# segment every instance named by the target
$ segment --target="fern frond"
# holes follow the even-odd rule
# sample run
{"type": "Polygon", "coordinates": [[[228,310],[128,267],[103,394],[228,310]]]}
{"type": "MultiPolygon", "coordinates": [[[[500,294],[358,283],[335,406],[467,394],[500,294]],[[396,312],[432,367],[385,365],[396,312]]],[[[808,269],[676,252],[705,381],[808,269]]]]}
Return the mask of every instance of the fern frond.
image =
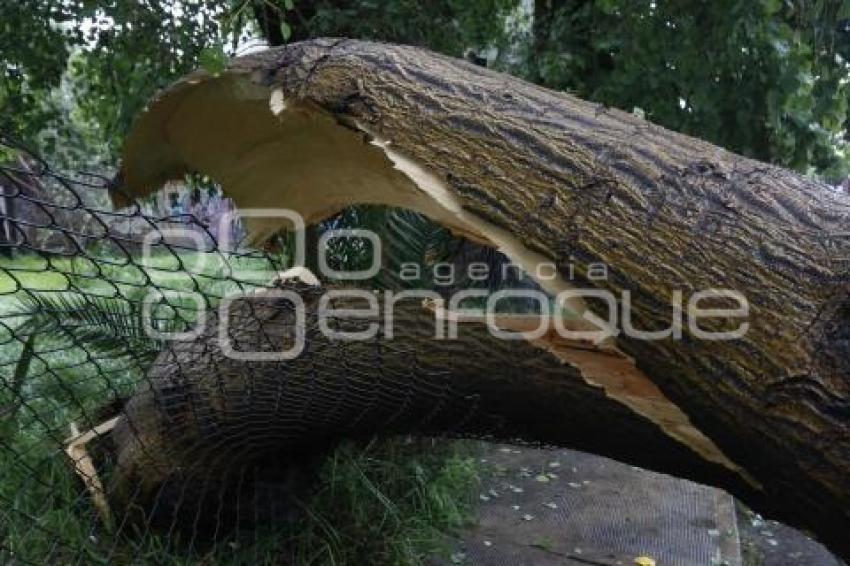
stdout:
{"type": "MultiPolygon", "coordinates": [[[[31,294],[19,300],[19,313],[29,315],[29,324],[38,326],[41,332],[51,333],[69,338],[79,346],[92,349],[104,354],[152,357],[160,346],[148,333],[143,316],[143,302],[139,292],[116,298],[73,292],[31,294]]],[[[174,320],[166,318],[153,322],[158,330],[171,330],[175,324],[174,320]]]]}

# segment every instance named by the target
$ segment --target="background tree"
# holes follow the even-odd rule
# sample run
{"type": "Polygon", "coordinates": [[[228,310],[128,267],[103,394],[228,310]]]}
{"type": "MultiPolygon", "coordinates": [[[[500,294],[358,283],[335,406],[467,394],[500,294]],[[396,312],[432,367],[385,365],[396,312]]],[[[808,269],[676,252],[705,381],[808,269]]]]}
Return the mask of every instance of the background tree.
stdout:
{"type": "Polygon", "coordinates": [[[59,4],[50,0],[24,0],[20,2],[4,2],[0,8],[0,72],[0,102],[3,108],[0,126],[6,135],[14,135],[32,146],[54,153],[54,139],[79,149],[77,158],[94,151],[107,160],[115,160],[131,121],[155,92],[196,66],[221,67],[228,56],[236,54],[254,38],[271,45],[318,35],[348,35],[417,44],[459,56],[467,45],[487,44],[504,34],[504,19],[517,0],[441,0],[425,4],[410,0],[396,2],[342,1],[244,0],[187,2],[180,0],[115,0],[104,2],[85,1],[59,4]],[[44,134],[47,129],[56,132],[49,142],[44,134]]]}
{"type": "Polygon", "coordinates": [[[569,90],[582,97],[629,111],[640,109],[646,117],[669,128],[696,135],[743,154],[835,180],[847,174],[848,64],[850,57],[850,2],[831,0],[719,0],[714,2],[657,0],[439,0],[425,3],[414,0],[232,0],[228,2],[168,0],[55,3],[49,0],[6,2],[0,8],[2,58],[0,80],[3,131],[50,150],[44,131],[50,129],[61,142],[114,159],[130,123],[152,94],[195,66],[222,67],[226,58],[250,45],[251,38],[273,45],[319,36],[342,36],[413,44],[458,57],[471,48],[500,67],[551,88],[569,90]]]}
{"type": "Polygon", "coordinates": [[[628,110],[641,109],[647,118],[668,128],[698,136],[745,155],[805,172],[820,172],[833,179],[847,174],[848,61],[850,57],[850,3],[832,0],[731,0],[705,1],[536,0],[532,38],[526,44],[526,56],[512,69],[545,86],[572,91],[580,97],[628,110]]]}

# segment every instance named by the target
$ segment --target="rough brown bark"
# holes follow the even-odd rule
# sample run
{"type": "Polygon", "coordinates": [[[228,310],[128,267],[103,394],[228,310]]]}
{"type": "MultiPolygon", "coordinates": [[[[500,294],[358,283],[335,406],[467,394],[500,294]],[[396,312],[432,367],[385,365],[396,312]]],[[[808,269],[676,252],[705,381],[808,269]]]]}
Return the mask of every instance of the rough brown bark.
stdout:
{"type": "MultiPolygon", "coordinates": [[[[168,346],[155,362],[142,389],[130,400],[114,432],[118,470],[110,490],[113,505],[125,510],[130,502],[143,509],[157,508],[157,522],[183,522],[197,513],[199,500],[221,497],[235,462],[246,466],[271,454],[281,454],[297,466],[302,454],[321,449],[338,439],[400,434],[471,436],[570,446],[587,451],[596,451],[643,466],[729,486],[748,493],[752,488],[731,470],[705,460],[684,445],[658,431],[658,427],[606,395],[604,388],[589,384],[553,352],[524,341],[507,341],[493,336],[480,321],[458,322],[458,338],[435,340],[435,312],[415,296],[395,303],[391,339],[386,336],[384,326],[374,339],[363,341],[330,340],[318,327],[317,301],[328,289],[287,282],[282,288],[299,292],[306,305],[306,346],[303,354],[288,362],[244,362],[227,357],[220,348],[218,315],[213,315],[200,339],[168,346]]],[[[230,309],[229,335],[238,350],[276,352],[290,348],[295,330],[291,303],[262,293],[236,301],[230,309]]],[[[362,321],[343,316],[330,322],[335,331],[356,332],[383,320],[383,314],[362,321]]],[[[331,302],[333,309],[364,309],[364,300],[341,296],[331,302]]],[[[546,337],[550,350],[571,345],[551,334],[546,337]]],[[[523,317],[506,317],[499,326],[509,328],[523,317]]],[[[614,360],[622,359],[615,353],[607,353],[614,360]]]]}
{"type": "MultiPolygon", "coordinates": [[[[539,348],[515,359],[516,343],[508,344],[510,356],[492,347],[501,361],[495,369],[480,352],[481,340],[461,342],[461,349],[441,353],[449,373],[460,372],[463,395],[484,395],[517,435],[578,447],[727,488],[763,512],[813,532],[845,558],[850,551],[850,357],[849,198],[794,173],[732,154],[707,143],[662,129],[632,115],[594,105],[471,65],[412,48],[343,40],[305,42],[236,60],[227,74],[215,78],[197,74],[176,85],[141,118],[128,142],[124,171],[128,191],[135,196],[186,170],[201,170],[221,180],[240,206],[278,205],[295,207],[313,221],[358,201],[409,204],[464,234],[499,245],[492,236],[497,228],[525,247],[520,251],[555,261],[565,279],[574,265],[574,285],[632,292],[635,326],[652,329],[669,327],[671,293],[721,288],[744,292],[751,306],[747,336],[732,342],[702,342],[685,331],[684,340],[648,341],[618,337],[615,349],[635,358],[636,370],[623,379],[646,377],[712,442],[727,464],[699,463],[670,447],[670,430],[649,411],[628,413],[635,405],[611,400],[584,386],[591,367],[576,353],[564,354],[557,369],[567,383],[574,378],[582,394],[551,399],[556,368],[539,348]],[[272,190],[273,172],[285,174],[285,156],[262,144],[306,134],[326,123],[344,133],[322,134],[328,151],[311,153],[317,186],[328,166],[371,174],[388,155],[406,157],[444,185],[447,198],[463,210],[444,214],[412,184],[407,197],[352,188],[346,196],[299,198],[290,190],[272,190]],[[242,95],[249,88],[279,93],[288,108],[279,122],[271,118],[268,101],[242,95]],[[506,378],[512,388],[494,387],[484,372],[515,377],[529,359],[538,359],[525,380],[506,378]],[[338,139],[365,136],[362,153],[336,153],[338,139]],[[612,270],[606,282],[588,280],[587,265],[602,261],[612,270]],[[519,395],[537,410],[521,411],[504,406],[507,397],[519,395]],[[218,108],[215,123],[208,123],[211,108],[218,108]],[[389,140],[390,146],[370,144],[372,139],[389,140]]],[[[678,446],[704,456],[696,444],[680,440],[678,446]]],[[[435,346],[424,343],[411,345],[423,355],[435,346]]],[[[327,435],[346,434],[330,426],[327,435]]],[[[618,393],[606,385],[609,398],[618,393]]]]}

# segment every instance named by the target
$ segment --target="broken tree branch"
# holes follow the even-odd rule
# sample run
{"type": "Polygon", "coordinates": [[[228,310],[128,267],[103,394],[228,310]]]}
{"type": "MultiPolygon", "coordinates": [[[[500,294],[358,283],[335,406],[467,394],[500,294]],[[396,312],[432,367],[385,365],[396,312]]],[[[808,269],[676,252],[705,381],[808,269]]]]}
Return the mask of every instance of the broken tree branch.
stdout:
{"type": "MultiPolygon", "coordinates": [[[[487,398],[477,406],[504,418],[504,429],[516,435],[577,447],[727,488],[762,512],[813,532],[844,557],[850,556],[850,305],[848,278],[850,198],[800,175],[738,156],[696,139],[670,132],[629,114],[595,105],[463,62],[413,48],[347,40],[315,40],[239,58],[219,77],[195,72],[169,89],[139,118],[126,145],[123,176],[128,197],[141,196],[187,171],[200,171],[218,180],[241,208],[289,208],[313,223],[357,202],[413,208],[462,235],[504,251],[554,295],[580,286],[602,290],[631,305],[629,323],[642,330],[669,328],[677,291],[688,297],[721,288],[742,294],[748,302],[747,333],[732,341],[702,340],[699,328],[684,327],[681,339],[646,340],[626,333],[606,339],[610,361],[586,363],[572,350],[561,358],[534,344],[505,347],[480,338],[442,347],[427,341],[412,342],[412,353],[439,356],[442,369],[465,388],[450,399],[487,398]],[[590,276],[591,263],[609,266],[603,281],[590,276]],[[539,277],[537,265],[554,263],[556,278],[539,277]],[[492,372],[498,386],[486,382],[485,372],[492,372]],[[512,407],[518,397],[529,409],[512,407]]],[[[280,410],[303,437],[347,435],[347,422],[309,429],[314,406],[280,410]]],[[[313,384],[335,383],[328,394],[344,408],[347,402],[346,377],[330,368],[330,359],[344,363],[343,351],[324,350],[329,365],[316,366],[313,384]]],[[[255,242],[281,228],[280,218],[248,221],[255,242]]],[[[567,306],[579,318],[606,310],[576,299],[567,306]]],[[[247,376],[248,366],[221,362],[232,376],[247,376]]],[[[209,359],[198,344],[183,347],[201,362],[209,359]]],[[[714,320],[702,329],[726,331],[729,320],[714,320]]],[[[174,377],[174,382],[191,389],[197,377],[174,377]]],[[[702,308],[729,308],[727,300],[709,300],[702,308]]],[[[371,379],[382,384],[382,371],[372,367],[371,379]]],[[[493,420],[471,428],[488,433],[493,420]]],[[[251,380],[233,377],[243,390],[251,380]]],[[[232,393],[249,405],[257,399],[232,393]]]]}

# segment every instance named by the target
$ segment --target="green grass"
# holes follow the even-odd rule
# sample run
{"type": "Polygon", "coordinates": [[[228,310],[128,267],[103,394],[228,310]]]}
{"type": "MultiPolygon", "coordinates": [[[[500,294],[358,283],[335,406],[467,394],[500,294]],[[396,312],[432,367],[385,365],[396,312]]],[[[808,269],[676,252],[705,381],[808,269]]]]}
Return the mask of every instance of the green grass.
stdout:
{"type": "Polygon", "coordinates": [[[11,563],[15,559],[40,563],[49,555],[56,564],[80,560],[87,564],[125,563],[174,565],[205,564],[247,565],[252,564],[344,564],[409,565],[424,564],[430,556],[449,554],[448,534],[470,522],[473,496],[478,483],[474,444],[454,441],[387,439],[363,445],[344,443],[332,452],[319,471],[315,491],[304,494],[299,520],[276,529],[270,527],[252,537],[223,539],[212,550],[194,554],[163,534],[149,533],[144,538],[127,537],[116,545],[108,533],[92,530],[93,514],[79,485],[60,455],[45,453],[36,467],[40,481],[32,481],[31,472],[22,468],[13,455],[0,449],[0,464],[5,472],[0,482],[0,541],[0,563],[11,563]]]}
{"type": "Polygon", "coordinates": [[[129,261],[110,258],[106,261],[99,261],[81,257],[72,258],[29,255],[13,258],[0,258],[0,299],[6,306],[11,298],[29,292],[55,292],[72,290],[77,282],[85,282],[87,292],[109,296],[114,295],[116,286],[119,290],[142,286],[149,286],[176,291],[193,289],[197,284],[207,286],[216,283],[227,283],[236,289],[241,284],[249,286],[268,284],[270,274],[279,270],[281,266],[275,260],[258,257],[230,256],[219,253],[184,253],[180,254],[160,254],[144,260],[140,258],[129,261]]]}
{"type": "Polygon", "coordinates": [[[99,526],[86,491],[70,467],[62,449],[71,421],[80,422],[81,413],[93,413],[115,394],[130,395],[144,375],[144,361],[96,349],[92,343],[83,348],[65,338],[33,328],[33,320],[15,313],[28,298],[80,297],[78,292],[121,300],[154,287],[178,291],[196,289],[205,295],[219,297],[238,288],[268,282],[258,274],[238,279],[238,269],[277,271],[266,261],[250,258],[207,257],[205,266],[192,275],[180,269],[198,258],[196,253],[178,257],[159,256],[143,268],[135,265],[113,266],[85,259],[0,258],[0,376],[6,387],[0,387],[0,563],[43,562],[48,555],[55,563],[220,564],[418,564],[442,548],[447,533],[469,520],[470,498],[478,481],[472,444],[444,441],[389,439],[359,445],[346,442],[333,451],[318,471],[314,490],[304,494],[297,522],[266,531],[251,542],[229,539],[202,553],[185,549],[161,532],[115,540],[99,526]],[[27,337],[35,329],[37,340],[27,337]],[[18,407],[21,396],[28,401],[18,407]]]}
{"type": "Polygon", "coordinates": [[[406,442],[402,439],[369,443],[366,447],[345,443],[329,457],[321,473],[321,488],[305,506],[306,516],[296,528],[287,544],[291,560],[297,564],[421,564],[433,553],[447,550],[445,534],[469,522],[473,493],[478,484],[475,449],[471,443],[424,440],[406,442]]]}

